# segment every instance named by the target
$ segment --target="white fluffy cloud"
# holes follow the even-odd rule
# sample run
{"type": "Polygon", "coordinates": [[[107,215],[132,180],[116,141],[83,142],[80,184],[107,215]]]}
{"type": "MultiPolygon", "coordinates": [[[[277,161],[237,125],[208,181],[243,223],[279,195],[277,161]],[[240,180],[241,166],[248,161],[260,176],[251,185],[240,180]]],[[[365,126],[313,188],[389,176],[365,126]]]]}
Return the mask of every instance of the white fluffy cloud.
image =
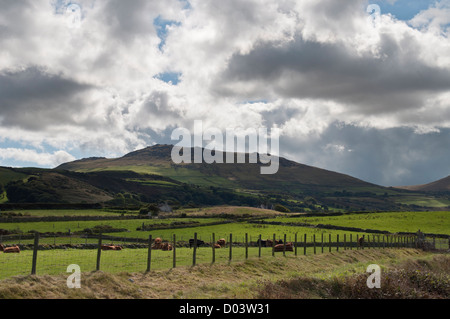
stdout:
{"type": "MultiPolygon", "coordinates": [[[[50,0],[18,1],[0,0],[0,140],[38,148],[47,145],[64,152],[114,156],[160,141],[167,141],[167,133],[177,126],[192,128],[194,120],[203,120],[206,126],[225,127],[253,127],[279,125],[286,140],[306,141],[314,139],[324,144],[316,148],[323,150],[328,145],[346,145],[339,142],[325,140],[324,134],[337,122],[350,124],[363,128],[387,129],[407,126],[422,134],[450,127],[450,42],[448,38],[448,6],[446,1],[438,2],[407,23],[385,14],[375,22],[365,12],[369,1],[257,0],[204,1],[108,0],[103,1],[85,0],[50,0]],[[164,83],[159,75],[169,73],[179,75],[178,84],[164,83]]],[[[301,149],[295,150],[287,143],[284,153],[298,160],[304,159],[301,149]]],[[[36,163],[48,165],[58,162],[48,159],[36,163]]],[[[308,164],[319,165],[320,161],[309,160],[308,164]]]]}
{"type": "Polygon", "coordinates": [[[34,150],[29,149],[7,148],[0,148],[0,159],[13,159],[19,162],[26,163],[35,163],[41,166],[57,166],[63,163],[75,160],[73,156],[64,151],[55,151],[54,153],[38,152],[34,150]]]}

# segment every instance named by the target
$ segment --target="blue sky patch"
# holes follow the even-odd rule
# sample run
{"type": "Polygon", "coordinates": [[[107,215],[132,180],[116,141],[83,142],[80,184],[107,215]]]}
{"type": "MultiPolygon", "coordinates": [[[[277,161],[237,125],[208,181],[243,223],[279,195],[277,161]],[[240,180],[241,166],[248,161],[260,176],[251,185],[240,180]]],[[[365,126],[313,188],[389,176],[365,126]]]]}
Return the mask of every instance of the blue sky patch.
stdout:
{"type": "Polygon", "coordinates": [[[407,0],[398,0],[394,2],[394,4],[392,0],[380,0],[376,1],[370,1],[370,4],[375,4],[379,5],[381,10],[381,14],[385,14],[389,13],[394,16],[399,20],[407,21],[412,19],[419,13],[424,10],[426,10],[430,7],[434,5],[437,1],[423,0],[413,0],[415,1],[407,0]]]}
{"type": "Polygon", "coordinates": [[[170,72],[168,72],[159,74],[158,75],[154,77],[162,81],[167,83],[171,83],[172,85],[176,85],[180,82],[180,78],[182,74],[182,73],[170,72]]]}
{"type": "Polygon", "coordinates": [[[156,17],[158,18],[155,18],[153,23],[156,29],[158,37],[162,40],[161,41],[158,47],[160,51],[162,51],[166,41],[168,34],[168,27],[173,26],[171,25],[180,26],[181,24],[182,23],[172,20],[168,20],[164,19],[160,16],[156,17]]]}

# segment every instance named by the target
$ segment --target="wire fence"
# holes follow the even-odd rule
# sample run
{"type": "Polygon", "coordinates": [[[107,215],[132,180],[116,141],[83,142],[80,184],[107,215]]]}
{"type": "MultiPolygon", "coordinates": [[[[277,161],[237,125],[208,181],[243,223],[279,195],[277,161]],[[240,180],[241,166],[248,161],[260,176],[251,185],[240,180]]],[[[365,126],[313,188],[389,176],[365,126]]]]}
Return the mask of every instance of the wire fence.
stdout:
{"type": "Polygon", "coordinates": [[[67,273],[68,265],[78,265],[83,272],[98,271],[113,273],[127,272],[132,273],[211,263],[223,263],[235,261],[241,261],[252,258],[262,258],[284,256],[312,255],[330,252],[358,249],[420,248],[427,249],[450,249],[450,238],[385,235],[362,235],[354,234],[334,235],[309,235],[279,236],[275,234],[270,238],[246,235],[238,239],[231,234],[218,236],[214,234],[202,239],[195,234],[190,238],[178,239],[174,233],[171,238],[151,237],[147,239],[114,237],[112,236],[87,234],[79,236],[47,236],[36,233],[33,238],[0,236],[0,280],[14,276],[24,276],[32,274],[43,275],[54,275],[67,273]]]}

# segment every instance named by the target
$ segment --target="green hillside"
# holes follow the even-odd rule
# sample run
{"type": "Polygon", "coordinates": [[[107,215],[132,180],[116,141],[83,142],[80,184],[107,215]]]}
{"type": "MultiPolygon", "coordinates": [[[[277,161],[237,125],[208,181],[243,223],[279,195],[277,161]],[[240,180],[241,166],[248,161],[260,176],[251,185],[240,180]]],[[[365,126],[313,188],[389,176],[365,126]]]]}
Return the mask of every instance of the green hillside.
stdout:
{"type": "MultiPolygon", "coordinates": [[[[120,158],[89,158],[66,163],[52,170],[32,168],[10,169],[0,168],[0,180],[7,193],[0,197],[0,203],[8,201],[12,203],[102,203],[106,205],[123,207],[132,205],[136,207],[151,203],[167,203],[178,208],[226,205],[275,208],[284,211],[304,212],[355,211],[405,211],[444,208],[450,201],[448,197],[425,194],[402,189],[388,188],[368,183],[350,176],[297,163],[284,158],[279,158],[279,171],[272,175],[263,175],[260,170],[263,164],[249,164],[249,154],[245,154],[246,160],[244,164],[236,163],[237,153],[234,154],[235,163],[214,164],[174,164],[171,158],[172,145],[156,145],[127,154],[120,158]]],[[[217,153],[225,158],[226,154],[217,153]]]]}

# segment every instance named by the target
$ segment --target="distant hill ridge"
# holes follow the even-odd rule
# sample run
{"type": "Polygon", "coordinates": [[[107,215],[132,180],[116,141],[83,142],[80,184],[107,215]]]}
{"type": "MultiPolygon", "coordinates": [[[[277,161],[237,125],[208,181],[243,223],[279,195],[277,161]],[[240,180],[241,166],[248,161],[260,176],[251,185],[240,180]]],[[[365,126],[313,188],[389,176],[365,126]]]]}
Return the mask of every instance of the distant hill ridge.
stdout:
{"type": "Polygon", "coordinates": [[[277,174],[271,175],[261,175],[259,168],[262,164],[251,164],[247,162],[243,164],[218,163],[208,164],[184,164],[176,165],[172,162],[171,155],[173,145],[154,145],[141,150],[134,151],[120,158],[108,159],[98,158],[80,160],[60,165],[57,169],[84,172],[89,172],[103,170],[129,170],[154,174],[160,174],[184,182],[188,181],[187,175],[195,175],[194,183],[199,182],[203,184],[214,178],[225,180],[237,187],[243,187],[255,189],[279,186],[284,183],[288,189],[294,184],[299,185],[314,185],[320,187],[381,187],[347,175],[305,165],[280,157],[279,162],[280,168],[277,174]],[[198,182],[199,178],[204,180],[198,182]]]}
{"type": "Polygon", "coordinates": [[[430,192],[445,192],[450,191],[450,176],[446,177],[437,181],[426,184],[421,185],[405,186],[397,187],[399,188],[413,191],[430,192]]]}

